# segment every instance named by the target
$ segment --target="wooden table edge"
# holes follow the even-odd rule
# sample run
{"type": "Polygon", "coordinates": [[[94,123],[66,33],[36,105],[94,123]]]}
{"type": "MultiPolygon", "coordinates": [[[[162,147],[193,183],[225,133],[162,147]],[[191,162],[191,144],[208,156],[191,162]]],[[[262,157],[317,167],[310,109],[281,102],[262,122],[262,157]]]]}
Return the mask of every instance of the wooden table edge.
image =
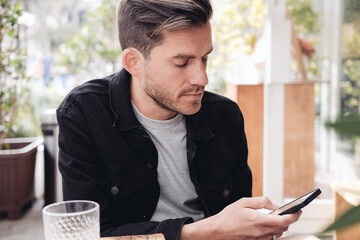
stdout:
{"type": "Polygon", "coordinates": [[[100,239],[105,240],[165,240],[165,239],[164,235],[160,233],[161,234],[157,234],[141,235],[124,236],[112,237],[103,237],[100,239]]]}

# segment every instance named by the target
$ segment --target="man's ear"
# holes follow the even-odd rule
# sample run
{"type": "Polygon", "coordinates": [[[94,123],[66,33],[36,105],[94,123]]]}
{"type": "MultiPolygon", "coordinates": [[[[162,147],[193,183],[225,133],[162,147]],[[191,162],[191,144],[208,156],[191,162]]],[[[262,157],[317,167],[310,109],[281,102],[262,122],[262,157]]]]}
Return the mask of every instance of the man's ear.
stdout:
{"type": "Polygon", "coordinates": [[[122,53],[122,60],[123,66],[131,75],[135,77],[140,77],[138,76],[142,74],[141,73],[144,61],[143,55],[140,52],[134,48],[126,48],[122,53]]]}

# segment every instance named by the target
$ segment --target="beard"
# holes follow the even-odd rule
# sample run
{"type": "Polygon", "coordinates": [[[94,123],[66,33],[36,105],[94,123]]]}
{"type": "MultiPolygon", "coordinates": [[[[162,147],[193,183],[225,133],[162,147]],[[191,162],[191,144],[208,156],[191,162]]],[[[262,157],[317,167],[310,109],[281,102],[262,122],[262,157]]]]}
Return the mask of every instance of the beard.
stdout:
{"type": "Polygon", "coordinates": [[[186,101],[180,97],[184,95],[184,94],[197,92],[204,92],[205,87],[199,86],[192,86],[185,88],[178,93],[177,97],[170,92],[162,85],[156,82],[154,78],[147,72],[145,74],[145,86],[144,90],[147,95],[160,107],[168,111],[182,113],[180,114],[189,115],[194,114],[200,110],[201,106],[201,98],[197,100],[186,101]]]}

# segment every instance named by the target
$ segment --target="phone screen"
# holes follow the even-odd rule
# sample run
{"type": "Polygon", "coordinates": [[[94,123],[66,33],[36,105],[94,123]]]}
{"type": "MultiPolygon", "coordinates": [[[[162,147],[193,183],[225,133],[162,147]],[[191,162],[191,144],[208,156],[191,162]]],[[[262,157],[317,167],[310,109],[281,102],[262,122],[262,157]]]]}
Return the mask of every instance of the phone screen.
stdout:
{"type": "Polygon", "coordinates": [[[321,190],[320,189],[316,189],[296,199],[291,202],[284,205],[278,209],[271,212],[270,214],[274,214],[281,215],[294,213],[298,211],[307,205],[318,196],[321,192],[321,190]]]}

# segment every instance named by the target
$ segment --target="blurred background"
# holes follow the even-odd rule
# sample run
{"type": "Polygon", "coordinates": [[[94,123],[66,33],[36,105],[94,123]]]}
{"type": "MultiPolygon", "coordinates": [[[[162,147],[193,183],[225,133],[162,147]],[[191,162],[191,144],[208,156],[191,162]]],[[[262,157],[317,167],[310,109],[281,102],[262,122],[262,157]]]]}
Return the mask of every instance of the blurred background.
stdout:
{"type": "MultiPolygon", "coordinates": [[[[355,186],[355,191],[360,191],[358,183],[360,176],[360,125],[359,121],[360,107],[360,0],[290,0],[276,1],[254,0],[211,0],[214,6],[213,28],[214,51],[210,56],[208,66],[209,84],[207,89],[229,97],[238,103],[244,114],[249,147],[249,161],[254,173],[254,196],[269,194],[264,185],[272,172],[264,160],[268,153],[264,149],[273,137],[275,144],[282,145],[281,162],[274,162],[281,165],[280,192],[269,192],[283,200],[296,197],[318,186],[323,190],[316,214],[325,216],[316,223],[310,221],[294,228],[293,232],[303,232],[303,226],[316,226],[307,232],[317,232],[334,214],[339,186],[355,186]],[[268,99],[264,92],[272,84],[283,86],[283,94],[280,103],[281,114],[271,121],[266,112],[268,99]],[[276,136],[266,135],[266,123],[281,122],[281,143],[276,141],[276,136]],[[285,81],[268,80],[269,71],[287,73],[285,81]],[[276,21],[285,22],[284,34],[275,32],[269,33],[267,25],[279,28],[276,21]],[[280,10],[285,14],[281,19],[275,14],[280,10]],[[286,9],[278,6],[278,2],[283,3],[286,9]],[[272,68],[272,62],[281,66],[272,68]],[[279,60],[284,55],[287,61],[279,60]]],[[[61,200],[61,183],[56,167],[57,161],[56,122],[53,111],[71,89],[88,80],[108,75],[121,69],[121,50],[117,39],[116,10],[117,0],[1,0],[1,36],[9,35],[1,40],[1,88],[2,104],[0,133],[9,138],[28,137],[39,137],[44,141],[38,147],[35,171],[34,202],[42,204],[61,200]],[[16,111],[10,111],[14,105],[13,96],[17,94],[16,111]],[[15,7],[6,13],[5,3],[15,7]],[[16,116],[10,121],[10,115],[16,116]]],[[[2,237],[2,229],[10,227],[6,210],[0,214],[0,239],[11,239],[2,237]]],[[[309,219],[314,219],[313,213],[308,212],[309,219]]]]}

